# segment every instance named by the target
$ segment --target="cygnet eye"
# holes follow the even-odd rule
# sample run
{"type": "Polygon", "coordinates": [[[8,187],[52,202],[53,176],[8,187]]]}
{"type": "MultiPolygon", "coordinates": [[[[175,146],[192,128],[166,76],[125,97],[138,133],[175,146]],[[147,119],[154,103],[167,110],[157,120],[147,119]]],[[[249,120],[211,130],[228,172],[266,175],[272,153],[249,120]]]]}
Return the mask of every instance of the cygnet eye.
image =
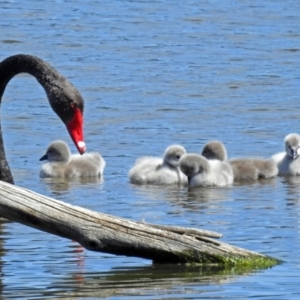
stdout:
{"type": "Polygon", "coordinates": [[[180,159],[181,156],[180,155],[176,155],[176,159],[180,159]]]}

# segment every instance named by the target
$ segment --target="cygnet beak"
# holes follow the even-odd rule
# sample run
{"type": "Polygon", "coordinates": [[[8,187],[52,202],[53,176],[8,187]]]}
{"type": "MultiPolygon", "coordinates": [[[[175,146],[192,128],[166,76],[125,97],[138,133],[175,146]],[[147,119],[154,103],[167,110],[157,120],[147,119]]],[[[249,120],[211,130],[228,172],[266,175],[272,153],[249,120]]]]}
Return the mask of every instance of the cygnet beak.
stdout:
{"type": "Polygon", "coordinates": [[[48,160],[48,155],[46,154],[42,156],[39,160],[39,161],[48,160]]]}
{"type": "Polygon", "coordinates": [[[294,150],[291,150],[292,158],[295,159],[298,157],[298,152],[297,151],[298,149],[294,150]]]}

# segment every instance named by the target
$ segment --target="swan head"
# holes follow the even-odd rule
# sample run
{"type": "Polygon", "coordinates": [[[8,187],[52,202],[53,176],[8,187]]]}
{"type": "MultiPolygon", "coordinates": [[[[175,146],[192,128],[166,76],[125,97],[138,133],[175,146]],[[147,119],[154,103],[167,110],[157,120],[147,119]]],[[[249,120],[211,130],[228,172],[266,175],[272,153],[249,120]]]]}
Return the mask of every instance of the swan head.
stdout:
{"type": "Polygon", "coordinates": [[[83,120],[84,100],[79,92],[70,82],[63,78],[58,78],[60,79],[56,81],[52,81],[47,90],[48,99],[50,104],[52,108],[66,126],[67,129],[74,143],[80,154],[82,154],[86,151],[86,147],[84,142],[83,129],[83,120]]]}
{"type": "Polygon", "coordinates": [[[166,150],[164,156],[164,163],[165,163],[173,167],[179,167],[179,162],[182,156],[186,154],[186,152],[185,148],[179,145],[170,145],[166,150]]]}
{"type": "Polygon", "coordinates": [[[225,147],[223,143],[219,141],[215,140],[213,141],[211,141],[205,144],[202,151],[202,156],[210,160],[214,159],[222,161],[226,161],[227,159],[227,152],[225,147]]]}
{"type": "Polygon", "coordinates": [[[44,154],[40,159],[40,161],[47,160],[50,162],[53,162],[65,164],[69,162],[71,157],[71,154],[68,146],[65,142],[60,140],[57,140],[53,142],[48,146],[45,156],[44,154]]]}
{"type": "Polygon", "coordinates": [[[300,154],[300,135],[296,134],[297,133],[293,133],[288,135],[287,135],[284,142],[285,142],[285,148],[287,155],[291,157],[293,159],[297,159],[300,154]]]}
{"type": "Polygon", "coordinates": [[[180,161],[180,168],[183,173],[188,177],[188,182],[190,183],[192,178],[196,175],[204,173],[209,172],[210,168],[210,166],[208,160],[204,157],[202,155],[190,153],[183,156],[180,161]]]}

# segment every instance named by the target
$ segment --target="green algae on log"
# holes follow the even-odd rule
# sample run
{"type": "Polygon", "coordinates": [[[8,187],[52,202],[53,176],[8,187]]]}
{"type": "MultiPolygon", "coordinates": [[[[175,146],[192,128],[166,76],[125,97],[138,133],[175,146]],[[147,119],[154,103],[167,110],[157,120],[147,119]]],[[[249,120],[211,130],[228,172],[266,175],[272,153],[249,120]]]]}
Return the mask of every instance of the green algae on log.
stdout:
{"type": "Polygon", "coordinates": [[[234,268],[245,271],[249,271],[259,269],[264,269],[272,267],[283,262],[281,260],[268,256],[253,252],[253,254],[245,256],[241,255],[237,255],[233,253],[231,254],[227,254],[223,256],[211,254],[207,255],[203,253],[200,259],[198,255],[195,259],[195,253],[188,250],[184,253],[178,253],[178,257],[180,254],[183,261],[184,259],[186,265],[215,266],[221,266],[225,269],[234,268]]]}

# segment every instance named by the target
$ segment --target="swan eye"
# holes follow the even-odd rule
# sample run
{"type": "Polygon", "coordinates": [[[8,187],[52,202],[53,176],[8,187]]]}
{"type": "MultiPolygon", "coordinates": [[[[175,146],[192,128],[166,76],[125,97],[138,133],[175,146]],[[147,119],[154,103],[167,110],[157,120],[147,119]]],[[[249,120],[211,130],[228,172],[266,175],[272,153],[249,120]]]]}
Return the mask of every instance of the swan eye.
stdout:
{"type": "Polygon", "coordinates": [[[70,107],[74,109],[78,107],[77,103],[73,102],[70,104],[70,107]]]}
{"type": "Polygon", "coordinates": [[[180,159],[180,155],[178,155],[177,154],[176,159],[180,159]]]}

